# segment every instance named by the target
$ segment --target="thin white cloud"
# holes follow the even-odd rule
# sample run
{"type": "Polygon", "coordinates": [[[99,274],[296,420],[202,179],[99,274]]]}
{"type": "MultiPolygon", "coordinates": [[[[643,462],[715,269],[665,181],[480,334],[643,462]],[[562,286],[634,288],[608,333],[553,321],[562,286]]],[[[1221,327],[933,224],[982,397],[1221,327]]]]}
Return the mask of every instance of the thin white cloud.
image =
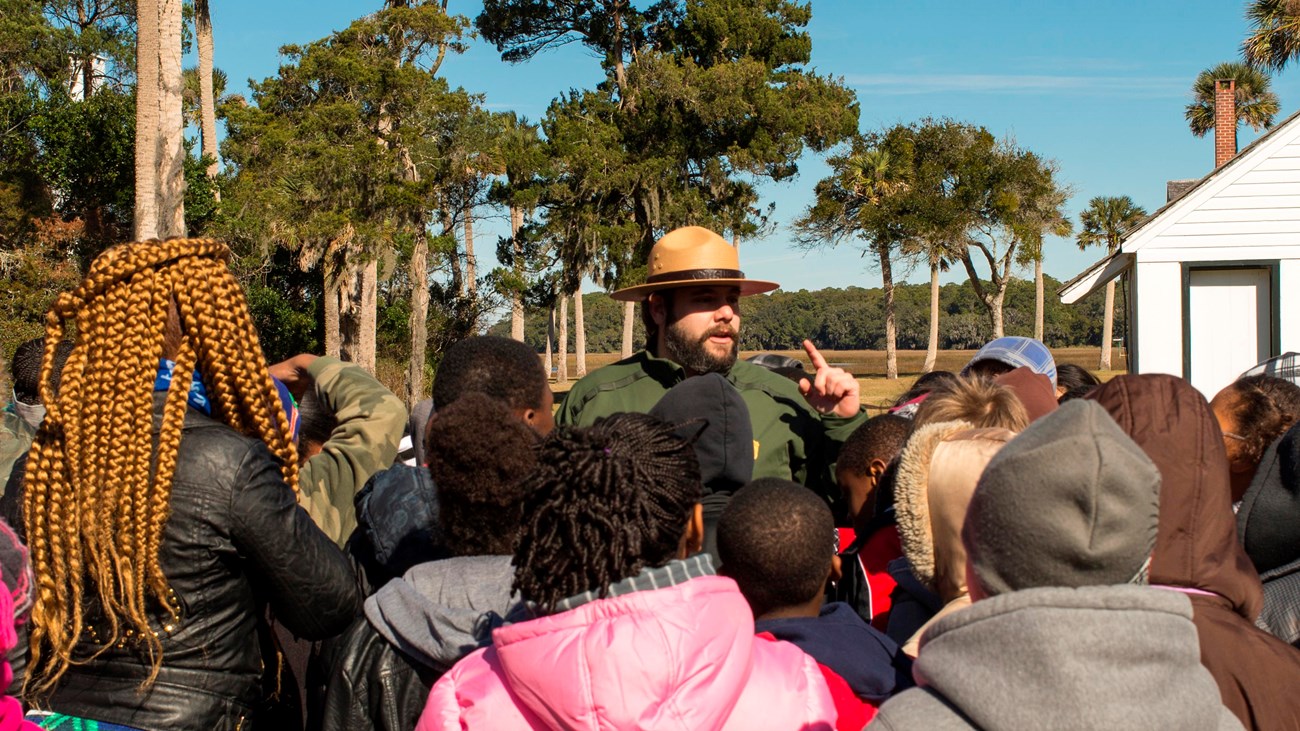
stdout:
{"type": "Polygon", "coordinates": [[[1183,96],[1190,81],[1179,77],[1118,75],[970,74],[850,74],[844,78],[847,84],[859,90],[878,94],[895,95],[914,95],[948,93],[1041,95],[1058,94],[1112,96],[1132,95],[1153,96],[1183,96]]]}

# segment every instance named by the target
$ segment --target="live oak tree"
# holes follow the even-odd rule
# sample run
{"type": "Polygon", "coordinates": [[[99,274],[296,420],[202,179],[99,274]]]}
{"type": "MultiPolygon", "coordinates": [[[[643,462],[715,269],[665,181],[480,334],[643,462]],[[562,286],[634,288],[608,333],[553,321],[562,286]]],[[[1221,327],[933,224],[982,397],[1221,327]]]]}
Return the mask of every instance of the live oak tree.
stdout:
{"type": "Polygon", "coordinates": [[[886,136],[892,155],[910,157],[911,182],[894,215],[905,219],[910,230],[900,252],[905,259],[927,266],[930,274],[929,336],[922,372],[930,372],[936,368],[940,334],[940,274],[961,258],[965,245],[967,231],[974,221],[974,212],[968,204],[971,197],[965,189],[969,183],[965,174],[969,149],[993,138],[986,129],[948,119],[926,119],[886,136]]]}
{"type": "Polygon", "coordinates": [[[538,127],[512,112],[503,115],[501,133],[497,140],[497,155],[503,174],[488,193],[492,201],[507,208],[510,221],[510,238],[498,243],[498,259],[506,268],[497,274],[498,287],[511,301],[511,337],[523,342],[525,329],[525,300],[530,283],[538,273],[532,265],[536,257],[527,255],[528,244],[524,230],[525,219],[538,204],[540,176],[547,163],[546,147],[538,134],[538,127]]]}
{"type": "MultiPolygon", "coordinates": [[[[543,223],[571,231],[563,216],[602,221],[606,231],[597,233],[597,272],[606,286],[621,286],[642,280],[645,253],[663,231],[691,223],[734,233],[752,230],[756,180],[788,180],[798,172],[798,159],[805,149],[826,150],[856,130],[857,108],[854,94],[839,81],[810,71],[811,40],[805,29],[812,15],[808,6],[782,0],[737,3],[720,0],[662,1],[641,9],[624,0],[487,0],[476,24],[482,36],[497,46],[506,61],[522,61],[556,45],[579,42],[597,53],[606,80],[595,89],[572,91],[555,100],[542,123],[550,140],[553,127],[571,151],[557,168],[567,193],[554,205],[543,204],[543,223]]],[[[565,233],[573,251],[581,257],[590,237],[565,233]]],[[[631,353],[632,309],[625,308],[624,353],[631,353]]]]}
{"type": "Polygon", "coordinates": [[[1055,164],[1010,142],[985,140],[969,149],[964,170],[966,196],[975,217],[960,258],[972,285],[987,311],[994,339],[1005,335],[1003,306],[1008,286],[1014,277],[1015,267],[1026,263],[1026,248],[1032,256],[1034,247],[1040,244],[1047,221],[1065,217],[1060,211],[1064,199],[1055,164]],[[975,263],[977,258],[989,268],[988,282],[981,281],[975,263]]]}
{"type": "MultiPolygon", "coordinates": [[[[252,85],[254,106],[232,105],[227,118],[226,158],[238,174],[222,213],[227,235],[253,248],[266,241],[295,250],[304,270],[319,268],[324,281],[326,352],[339,353],[349,348],[352,359],[373,364],[378,265],[395,257],[392,242],[428,243],[436,250],[448,233],[427,241],[427,223],[440,218],[440,183],[447,179],[445,147],[455,138],[451,131],[478,100],[428,72],[429,65],[443,47],[456,46],[465,21],[447,16],[437,2],[407,7],[391,7],[357,21],[344,30],[308,45],[282,48],[287,60],[276,76],[252,85]]],[[[412,288],[427,288],[427,277],[416,273],[407,277],[412,288]]]]}

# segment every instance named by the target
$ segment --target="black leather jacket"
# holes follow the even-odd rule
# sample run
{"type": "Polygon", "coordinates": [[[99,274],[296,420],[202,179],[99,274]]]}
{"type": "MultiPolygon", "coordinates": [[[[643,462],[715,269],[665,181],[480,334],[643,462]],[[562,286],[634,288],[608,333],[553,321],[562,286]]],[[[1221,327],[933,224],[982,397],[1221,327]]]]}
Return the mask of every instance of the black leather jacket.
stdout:
{"type": "Polygon", "coordinates": [[[320,731],[409,731],[414,728],[423,710],[432,687],[441,673],[410,659],[394,647],[362,615],[343,636],[327,643],[321,659],[330,670],[321,711],[320,731]]]}
{"type": "Polygon", "coordinates": [[[349,563],[337,546],[317,528],[281,479],[278,462],[264,445],[192,410],[186,416],[171,499],[171,509],[160,550],[160,564],[181,608],[179,620],[158,612],[153,623],[163,647],[163,664],[155,682],[142,695],[137,691],[149,672],[148,660],[132,644],[105,649],[93,640],[106,634],[92,617],[74,654],[82,663],[69,669],[43,707],[71,715],[122,724],[141,729],[255,729],[266,694],[263,690],[263,652],[259,645],[259,608],[267,603],[280,622],[301,638],[322,639],[342,632],[360,610],[361,595],[349,563]]]}

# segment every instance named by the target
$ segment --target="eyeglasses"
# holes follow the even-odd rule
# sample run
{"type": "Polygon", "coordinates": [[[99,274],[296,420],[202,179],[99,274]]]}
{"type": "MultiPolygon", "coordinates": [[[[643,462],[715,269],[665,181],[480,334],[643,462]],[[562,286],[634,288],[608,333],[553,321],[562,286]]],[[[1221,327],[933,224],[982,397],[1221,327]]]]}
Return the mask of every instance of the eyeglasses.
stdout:
{"type": "Polygon", "coordinates": [[[1247,441],[1247,438],[1238,434],[1229,432],[1222,432],[1222,434],[1225,438],[1229,438],[1240,441],[1247,441]]]}

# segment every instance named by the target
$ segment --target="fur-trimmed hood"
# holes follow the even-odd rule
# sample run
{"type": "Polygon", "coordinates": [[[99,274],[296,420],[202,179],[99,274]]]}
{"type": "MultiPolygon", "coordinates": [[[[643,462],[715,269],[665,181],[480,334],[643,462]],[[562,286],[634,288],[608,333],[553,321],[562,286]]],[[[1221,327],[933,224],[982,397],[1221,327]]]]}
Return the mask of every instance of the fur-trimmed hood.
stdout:
{"type": "Polygon", "coordinates": [[[1000,428],[975,429],[968,422],[952,421],[924,425],[912,435],[900,455],[895,486],[895,510],[903,550],[917,578],[939,595],[945,603],[966,594],[965,569],[966,554],[961,541],[961,531],[967,507],[983,469],[998,451],[1015,436],[1015,432],[1000,428]]]}

